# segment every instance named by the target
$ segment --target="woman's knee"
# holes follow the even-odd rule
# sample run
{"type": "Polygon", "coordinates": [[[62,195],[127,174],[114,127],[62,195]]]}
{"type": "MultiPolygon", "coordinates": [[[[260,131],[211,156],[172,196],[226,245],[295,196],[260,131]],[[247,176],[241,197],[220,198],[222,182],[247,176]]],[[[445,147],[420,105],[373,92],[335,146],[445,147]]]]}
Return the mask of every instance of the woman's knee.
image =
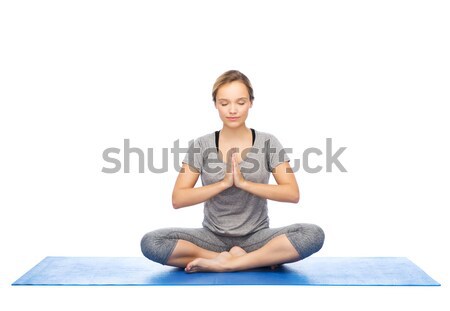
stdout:
{"type": "Polygon", "coordinates": [[[168,229],[160,229],[153,231],[149,232],[144,235],[141,240],[141,250],[144,256],[151,260],[159,263],[164,264],[170,252],[172,251],[174,244],[176,244],[176,240],[168,238],[168,229]]]}
{"type": "Polygon", "coordinates": [[[314,252],[318,252],[323,246],[325,239],[325,234],[323,229],[319,226],[314,224],[310,224],[310,230],[316,245],[317,250],[314,252]]]}
{"type": "Polygon", "coordinates": [[[287,235],[291,235],[291,240],[299,253],[302,259],[303,259],[319,251],[323,246],[325,239],[325,235],[324,230],[319,226],[314,224],[302,223],[293,225],[296,233],[291,233],[287,235]]]}

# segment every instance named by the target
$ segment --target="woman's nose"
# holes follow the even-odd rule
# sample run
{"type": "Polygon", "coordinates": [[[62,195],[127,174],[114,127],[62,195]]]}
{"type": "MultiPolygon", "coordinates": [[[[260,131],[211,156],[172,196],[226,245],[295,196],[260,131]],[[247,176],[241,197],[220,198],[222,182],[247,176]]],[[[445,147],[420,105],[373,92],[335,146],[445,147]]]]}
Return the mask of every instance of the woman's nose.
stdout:
{"type": "Polygon", "coordinates": [[[230,113],[236,113],[237,111],[237,106],[235,104],[231,104],[230,107],[230,113]]]}

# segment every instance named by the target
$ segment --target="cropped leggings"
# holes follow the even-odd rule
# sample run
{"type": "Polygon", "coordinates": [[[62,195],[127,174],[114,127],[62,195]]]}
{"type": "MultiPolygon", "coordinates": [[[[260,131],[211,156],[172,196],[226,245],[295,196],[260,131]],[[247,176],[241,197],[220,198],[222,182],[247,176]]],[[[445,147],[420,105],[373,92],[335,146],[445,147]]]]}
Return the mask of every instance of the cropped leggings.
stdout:
{"type": "Polygon", "coordinates": [[[238,246],[249,252],[259,249],[272,239],[277,236],[285,234],[302,259],[307,257],[318,251],[322,248],[325,236],[323,230],[317,225],[305,223],[300,223],[278,228],[265,228],[250,234],[244,236],[232,237],[219,235],[206,228],[164,228],[149,232],[145,234],[141,241],[141,249],[144,256],[153,261],[165,265],[170,257],[179,239],[188,241],[202,248],[217,252],[229,251],[234,246],[238,246]]]}

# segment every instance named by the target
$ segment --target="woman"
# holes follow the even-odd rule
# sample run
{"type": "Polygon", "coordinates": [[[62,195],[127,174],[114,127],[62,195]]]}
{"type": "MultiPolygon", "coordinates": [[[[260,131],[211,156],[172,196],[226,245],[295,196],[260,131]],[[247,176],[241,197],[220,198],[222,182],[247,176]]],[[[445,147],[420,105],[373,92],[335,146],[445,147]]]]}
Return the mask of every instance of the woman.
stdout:
{"type": "Polygon", "coordinates": [[[173,207],[176,209],[204,202],[204,219],[201,228],[163,228],[148,233],[142,238],[141,248],[144,255],[151,260],[166,265],[185,268],[188,273],[201,271],[226,272],[269,266],[275,267],[280,264],[294,262],[305,258],[320,250],[324,241],[324,231],[316,225],[303,223],[277,228],[269,228],[267,200],[297,203],[299,199],[299,191],[295,176],[289,164],[290,160],[279,141],[274,135],[248,128],[245,122],[254,99],[253,89],[248,78],[239,71],[231,70],[221,75],[215,82],[212,95],[215,106],[223,123],[222,130],[201,136],[190,144],[174,187],[172,197],[173,207]],[[274,175],[277,185],[268,184],[270,173],[274,175]],[[200,175],[203,187],[194,188],[200,175]]]}

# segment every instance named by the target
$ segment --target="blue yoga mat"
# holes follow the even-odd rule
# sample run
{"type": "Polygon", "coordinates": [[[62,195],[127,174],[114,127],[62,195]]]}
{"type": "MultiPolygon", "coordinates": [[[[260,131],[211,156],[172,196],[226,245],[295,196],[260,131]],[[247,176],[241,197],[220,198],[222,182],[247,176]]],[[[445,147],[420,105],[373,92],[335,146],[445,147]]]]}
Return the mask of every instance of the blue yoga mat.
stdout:
{"type": "Polygon", "coordinates": [[[157,264],[143,257],[47,257],[11,285],[49,285],[94,286],[128,286],[203,285],[312,285],[325,286],[329,285],[342,286],[439,286],[440,284],[433,279],[407,258],[401,257],[310,257],[298,262],[281,265],[278,269],[262,268],[236,272],[220,273],[186,273],[183,269],[157,264]]]}

